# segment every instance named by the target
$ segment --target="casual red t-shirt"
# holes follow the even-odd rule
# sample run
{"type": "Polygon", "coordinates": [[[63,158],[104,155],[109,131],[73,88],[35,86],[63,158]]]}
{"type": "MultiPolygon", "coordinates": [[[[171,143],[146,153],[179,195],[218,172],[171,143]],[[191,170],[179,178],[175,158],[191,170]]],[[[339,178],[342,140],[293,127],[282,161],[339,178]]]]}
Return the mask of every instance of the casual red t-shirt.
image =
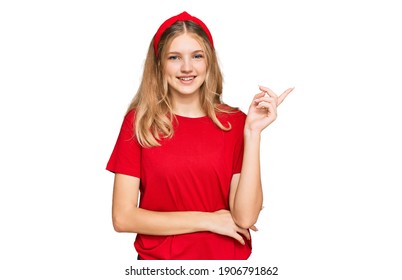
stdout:
{"type": "MultiPolygon", "coordinates": [[[[243,152],[243,132],[246,115],[240,111],[232,113],[218,113],[218,117],[225,126],[230,122],[232,129],[228,131],[222,130],[215,125],[209,117],[190,118],[177,115],[174,124],[174,136],[170,139],[162,139],[160,147],[145,148],[140,146],[133,133],[134,111],[130,111],[125,117],[115,146],[107,165],[106,169],[115,173],[120,173],[140,178],[140,208],[156,211],[195,211],[212,212],[224,209],[229,210],[229,198],[230,184],[233,174],[240,173],[242,164],[243,152]]],[[[135,248],[142,259],[198,260],[234,260],[247,259],[251,253],[251,243],[245,239],[247,245],[242,245],[236,240],[230,237],[209,232],[195,232],[195,233],[166,236],[155,236],[138,234],[134,243],[135,248]]]]}

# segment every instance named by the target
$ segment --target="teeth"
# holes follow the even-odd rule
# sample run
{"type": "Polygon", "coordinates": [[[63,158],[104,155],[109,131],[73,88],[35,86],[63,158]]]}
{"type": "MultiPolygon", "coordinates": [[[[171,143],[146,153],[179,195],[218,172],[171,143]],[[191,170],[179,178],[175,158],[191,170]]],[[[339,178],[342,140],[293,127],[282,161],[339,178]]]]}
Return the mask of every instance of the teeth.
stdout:
{"type": "Polygon", "coordinates": [[[184,78],[180,78],[180,80],[187,81],[189,81],[193,79],[193,77],[186,77],[184,78]]]}

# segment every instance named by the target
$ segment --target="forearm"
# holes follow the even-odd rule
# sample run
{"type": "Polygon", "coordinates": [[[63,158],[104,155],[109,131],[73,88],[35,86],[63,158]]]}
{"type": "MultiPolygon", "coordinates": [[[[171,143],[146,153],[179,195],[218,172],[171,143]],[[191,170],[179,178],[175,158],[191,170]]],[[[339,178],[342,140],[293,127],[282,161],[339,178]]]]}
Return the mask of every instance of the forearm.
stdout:
{"type": "Polygon", "coordinates": [[[113,224],[116,231],[121,232],[131,232],[152,235],[172,235],[203,231],[209,231],[209,220],[211,213],[203,212],[164,212],[152,211],[134,207],[130,209],[122,210],[113,210],[113,224]]]}
{"type": "Polygon", "coordinates": [[[262,207],[263,198],[260,169],[260,139],[261,137],[260,132],[245,130],[244,135],[244,151],[242,168],[231,211],[234,221],[240,226],[244,228],[249,228],[255,224],[262,207]]]}

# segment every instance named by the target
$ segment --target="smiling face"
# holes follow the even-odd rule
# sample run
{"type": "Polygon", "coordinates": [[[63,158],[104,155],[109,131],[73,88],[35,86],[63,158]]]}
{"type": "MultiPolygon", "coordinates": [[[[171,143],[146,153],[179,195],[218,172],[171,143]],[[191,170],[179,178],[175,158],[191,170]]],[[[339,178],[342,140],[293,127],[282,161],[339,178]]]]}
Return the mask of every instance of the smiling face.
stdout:
{"type": "Polygon", "coordinates": [[[201,85],[205,82],[207,67],[204,51],[199,42],[194,37],[187,33],[185,33],[174,38],[169,47],[165,58],[164,69],[164,75],[169,87],[169,91],[173,96],[178,96],[199,95],[201,85]]]}

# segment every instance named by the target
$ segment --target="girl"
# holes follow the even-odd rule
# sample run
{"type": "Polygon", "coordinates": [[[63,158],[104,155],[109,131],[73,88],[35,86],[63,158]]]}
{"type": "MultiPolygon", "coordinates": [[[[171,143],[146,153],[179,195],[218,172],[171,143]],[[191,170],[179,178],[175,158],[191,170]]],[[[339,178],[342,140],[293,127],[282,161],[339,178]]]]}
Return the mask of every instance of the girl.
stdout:
{"type": "Polygon", "coordinates": [[[137,233],[134,245],[140,260],[159,260],[198,259],[202,260],[221,259],[240,260],[249,258],[252,249],[249,229],[254,230],[263,201],[260,173],[260,132],[275,120],[277,107],[293,89],[288,89],[278,97],[270,89],[260,86],[261,93],[256,94],[246,114],[221,102],[222,76],[218,63],[211,34],[206,25],[199,19],[184,12],[165,21],[160,27],[151,41],[147,55],[141,84],[125,115],[117,141],[106,168],[115,174],[112,212],[113,224],[116,231],[137,233]]]}

